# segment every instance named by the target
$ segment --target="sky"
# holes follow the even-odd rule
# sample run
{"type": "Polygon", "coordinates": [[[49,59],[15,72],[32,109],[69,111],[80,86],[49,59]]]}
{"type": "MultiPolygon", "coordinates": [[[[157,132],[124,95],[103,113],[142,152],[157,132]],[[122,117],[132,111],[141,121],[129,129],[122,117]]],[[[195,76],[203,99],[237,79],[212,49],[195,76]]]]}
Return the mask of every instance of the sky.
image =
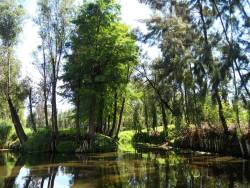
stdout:
{"type": "MultiPolygon", "coordinates": [[[[40,75],[38,71],[34,65],[34,60],[33,53],[37,48],[40,42],[38,34],[38,29],[33,20],[36,16],[37,4],[37,0],[26,0],[22,2],[26,12],[26,16],[23,25],[23,31],[20,35],[20,40],[16,51],[18,59],[21,61],[21,74],[23,78],[27,76],[31,78],[35,85],[40,80],[40,75]]],[[[117,0],[121,5],[121,17],[123,22],[128,25],[132,28],[139,28],[143,32],[147,31],[145,24],[142,20],[150,18],[152,13],[151,9],[147,6],[138,2],[138,0],[117,0]]],[[[158,57],[160,53],[159,49],[156,47],[151,47],[147,45],[143,44],[139,44],[143,50],[148,53],[149,57],[152,59],[158,57]]],[[[58,101],[58,110],[63,111],[71,107],[67,103],[67,101],[62,100],[59,96],[58,101]]]]}

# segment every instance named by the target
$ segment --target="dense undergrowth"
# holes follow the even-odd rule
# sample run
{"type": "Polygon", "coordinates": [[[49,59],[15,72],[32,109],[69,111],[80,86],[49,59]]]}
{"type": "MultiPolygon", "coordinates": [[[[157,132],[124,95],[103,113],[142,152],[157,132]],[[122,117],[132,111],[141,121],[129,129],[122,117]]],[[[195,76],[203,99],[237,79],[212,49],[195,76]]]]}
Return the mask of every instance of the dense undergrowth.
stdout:
{"type": "MultiPolygon", "coordinates": [[[[0,149],[10,149],[18,151],[33,153],[42,152],[46,153],[47,152],[51,152],[52,134],[51,130],[47,129],[39,129],[35,132],[28,128],[25,128],[25,132],[28,137],[28,139],[23,146],[21,146],[12,124],[7,121],[0,121],[0,149]]],[[[65,129],[59,131],[59,137],[56,144],[56,152],[61,153],[72,153],[83,152],[78,148],[83,144],[76,139],[76,129],[65,129]]],[[[103,152],[108,152],[117,151],[118,147],[118,144],[116,140],[107,136],[100,134],[96,134],[94,141],[91,144],[91,146],[86,146],[84,152],[103,152]]],[[[84,140],[84,135],[83,137],[79,140],[84,140]]]]}
{"type": "MultiPolygon", "coordinates": [[[[90,143],[86,141],[85,146],[82,150],[78,148],[82,148],[83,142],[77,140],[76,137],[76,133],[74,129],[65,129],[67,130],[59,131],[59,137],[56,144],[56,152],[61,153],[71,153],[92,152],[108,152],[117,151],[118,145],[116,140],[107,136],[100,134],[96,134],[94,140],[90,143]]],[[[33,152],[49,152],[51,151],[51,147],[52,140],[51,131],[45,130],[39,130],[39,131],[29,136],[28,140],[24,145],[23,149],[24,151],[33,152]]],[[[80,140],[84,141],[84,135],[83,137],[78,140],[80,140]]]]}
{"type": "Polygon", "coordinates": [[[159,127],[157,130],[148,132],[144,130],[140,132],[130,131],[124,131],[120,133],[120,137],[119,148],[123,151],[130,151],[136,148],[137,150],[143,149],[154,150],[158,149],[160,151],[164,145],[164,149],[172,148],[170,146],[176,148],[191,149],[197,151],[203,151],[215,153],[220,153],[220,154],[237,156],[246,158],[250,158],[250,134],[246,131],[242,130],[238,131],[235,127],[231,127],[228,135],[225,135],[221,129],[214,127],[203,126],[202,128],[192,127],[187,128],[180,131],[174,131],[175,127],[171,125],[169,128],[168,132],[164,132],[162,127],[159,127]]]}
{"type": "MultiPolygon", "coordinates": [[[[13,127],[13,125],[11,121],[5,120],[0,120],[0,149],[16,149],[20,147],[20,143],[16,133],[13,127]]],[[[31,129],[27,128],[24,128],[24,130],[27,135],[31,135],[32,133],[31,129]]]]}
{"type": "Polygon", "coordinates": [[[135,131],[133,130],[128,130],[124,131],[121,131],[119,134],[119,151],[131,152],[135,151],[134,147],[133,146],[132,140],[135,134],[135,131]]]}
{"type": "MultiPolygon", "coordinates": [[[[82,150],[80,149],[84,143],[76,139],[76,129],[68,129],[60,130],[56,145],[56,152],[62,153],[93,152],[102,152],[123,151],[132,152],[139,148],[138,146],[142,148],[151,148],[156,149],[163,145],[172,146],[176,148],[181,148],[225,154],[246,157],[250,157],[250,137],[248,132],[244,131],[238,132],[235,128],[231,128],[228,135],[224,135],[222,131],[215,127],[201,126],[204,128],[190,127],[181,131],[176,131],[174,125],[170,125],[167,132],[163,131],[163,127],[158,127],[154,130],[151,129],[148,133],[145,129],[137,133],[135,130],[127,130],[119,132],[119,141],[101,134],[96,134],[94,141],[87,147],[82,150]]],[[[52,132],[47,129],[40,129],[36,132],[31,131],[31,129],[25,128],[25,131],[28,136],[28,139],[25,144],[21,147],[20,143],[11,122],[5,121],[0,121],[0,149],[11,149],[30,153],[45,152],[51,152],[52,132]]],[[[84,135],[79,139],[84,141],[84,135]]]]}

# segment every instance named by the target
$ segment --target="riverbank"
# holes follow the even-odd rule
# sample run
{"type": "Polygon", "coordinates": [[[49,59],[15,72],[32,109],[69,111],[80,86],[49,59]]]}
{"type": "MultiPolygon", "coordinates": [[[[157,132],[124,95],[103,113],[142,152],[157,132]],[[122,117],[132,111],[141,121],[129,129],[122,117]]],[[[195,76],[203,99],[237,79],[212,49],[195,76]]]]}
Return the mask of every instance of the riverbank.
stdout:
{"type": "Polygon", "coordinates": [[[232,130],[226,135],[221,131],[216,129],[212,129],[206,128],[204,129],[188,129],[182,132],[182,136],[175,140],[173,144],[174,147],[178,147],[182,148],[202,151],[222,154],[223,155],[230,155],[238,157],[249,158],[250,158],[250,136],[247,132],[241,135],[237,135],[237,134],[236,130],[232,130]]]}
{"type": "MultiPolygon", "coordinates": [[[[60,153],[81,153],[104,152],[110,152],[117,151],[118,147],[118,143],[117,140],[101,134],[96,134],[93,140],[90,142],[87,135],[84,135],[77,139],[76,134],[77,136],[75,129],[65,129],[59,131],[58,137],[55,144],[55,150],[53,152],[60,153]]],[[[1,142],[0,148],[3,150],[9,150],[28,153],[48,153],[52,152],[52,144],[54,140],[53,139],[51,131],[47,129],[38,129],[37,132],[32,132],[28,130],[27,133],[28,138],[26,142],[22,145],[20,143],[16,135],[10,131],[5,135],[5,139],[1,142]]]]}
{"type": "MultiPolygon", "coordinates": [[[[216,153],[223,155],[227,155],[249,159],[250,157],[250,138],[248,134],[245,134],[240,137],[234,131],[230,131],[228,135],[223,134],[220,130],[210,129],[188,129],[184,131],[178,132],[173,132],[171,129],[172,134],[169,134],[167,138],[163,136],[166,135],[165,134],[162,128],[159,128],[160,131],[152,131],[148,133],[144,131],[139,133],[131,132],[129,137],[126,137],[127,143],[129,143],[129,149],[131,146],[135,149],[139,151],[154,151],[163,152],[168,151],[173,149],[176,150],[177,148],[203,152],[216,153]],[[127,139],[130,138],[130,140],[127,139]]],[[[123,140],[124,138],[124,133],[121,133],[120,139],[123,140]]],[[[122,144],[122,148],[126,148],[126,144],[122,144]]],[[[121,142],[124,143],[124,141],[121,142]]]]}
{"type": "MultiPolygon", "coordinates": [[[[59,131],[59,135],[57,139],[55,151],[52,152],[62,153],[82,153],[105,152],[122,151],[131,152],[138,151],[143,152],[147,151],[160,152],[165,152],[174,149],[174,150],[179,148],[197,151],[201,151],[245,158],[250,158],[250,138],[247,133],[239,138],[235,132],[231,131],[229,135],[224,135],[220,130],[210,129],[189,129],[179,132],[174,131],[174,127],[170,126],[171,131],[167,134],[163,131],[163,127],[159,127],[155,130],[151,130],[148,134],[145,129],[140,133],[133,130],[129,130],[121,131],[119,135],[119,140],[97,133],[91,145],[86,135],[77,140],[76,137],[76,133],[75,129],[67,129],[59,131]]],[[[32,132],[27,129],[28,140],[22,147],[12,130],[5,137],[5,143],[2,139],[2,150],[12,150],[20,152],[33,153],[51,153],[51,148],[52,138],[50,130],[44,129],[40,129],[36,132],[32,132]]]]}

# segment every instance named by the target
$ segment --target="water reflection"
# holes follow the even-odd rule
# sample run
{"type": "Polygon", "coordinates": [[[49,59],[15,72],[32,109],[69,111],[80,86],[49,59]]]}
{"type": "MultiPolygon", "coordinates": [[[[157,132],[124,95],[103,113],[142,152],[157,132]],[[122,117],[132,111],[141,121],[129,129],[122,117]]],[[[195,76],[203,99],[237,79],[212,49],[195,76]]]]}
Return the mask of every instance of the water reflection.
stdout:
{"type": "Polygon", "coordinates": [[[94,187],[143,187],[147,188],[152,187],[186,187],[190,188],[195,187],[246,187],[250,186],[250,165],[249,161],[236,159],[231,157],[223,157],[210,155],[178,154],[170,152],[163,155],[148,153],[111,153],[91,155],[61,155],[51,156],[35,155],[19,156],[9,153],[0,153],[0,188],[10,188],[14,187],[27,188],[67,188],[71,187],[75,188],[94,187]]]}

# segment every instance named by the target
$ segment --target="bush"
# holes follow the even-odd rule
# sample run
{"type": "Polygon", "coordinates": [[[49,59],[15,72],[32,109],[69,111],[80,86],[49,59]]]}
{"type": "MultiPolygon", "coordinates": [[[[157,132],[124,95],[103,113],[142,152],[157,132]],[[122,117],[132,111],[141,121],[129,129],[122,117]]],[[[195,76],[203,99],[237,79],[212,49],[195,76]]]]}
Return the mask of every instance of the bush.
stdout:
{"type": "Polygon", "coordinates": [[[1,120],[0,123],[0,148],[3,148],[6,144],[10,135],[12,128],[12,124],[8,121],[1,120]]]}
{"type": "Polygon", "coordinates": [[[50,148],[51,136],[51,131],[46,129],[41,129],[36,132],[28,136],[28,139],[23,146],[23,150],[29,152],[48,152],[50,148]]]}
{"type": "Polygon", "coordinates": [[[142,133],[136,133],[133,138],[132,141],[134,143],[150,143],[150,138],[149,134],[145,132],[140,132],[142,133]]]}
{"type": "Polygon", "coordinates": [[[75,153],[75,152],[77,148],[77,146],[75,142],[73,141],[60,141],[58,145],[57,143],[56,150],[57,152],[62,153],[75,153]]]}
{"type": "Polygon", "coordinates": [[[135,131],[131,130],[126,130],[128,131],[121,131],[119,134],[119,150],[122,151],[126,151],[133,152],[134,150],[134,148],[132,144],[132,140],[135,134],[135,131]]]}
{"type": "Polygon", "coordinates": [[[76,129],[69,128],[71,129],[60,130],[59,135],[60,140],[65,140],[63,141],[71,140],[75,140],[77,132],[76,129]]]}
{"type": "Polygon", "coordinates": [[[117,151],[118,145],[118,144],[115,140],[110,137],[100,134],[96,134],[96,136],[93,145],[92,143],[91,152],[110,152],[117,151]]]}
{"type": "Polygon", "coordinates": [[[160,132],[154,131],[149,134],[145,132],[138,133],[137,132],[134,136],[132,140],[133,143],[144,143],[157,144],[161,144],[167,141],[166,140],[166,139],[164,131],[160,132]]]}

